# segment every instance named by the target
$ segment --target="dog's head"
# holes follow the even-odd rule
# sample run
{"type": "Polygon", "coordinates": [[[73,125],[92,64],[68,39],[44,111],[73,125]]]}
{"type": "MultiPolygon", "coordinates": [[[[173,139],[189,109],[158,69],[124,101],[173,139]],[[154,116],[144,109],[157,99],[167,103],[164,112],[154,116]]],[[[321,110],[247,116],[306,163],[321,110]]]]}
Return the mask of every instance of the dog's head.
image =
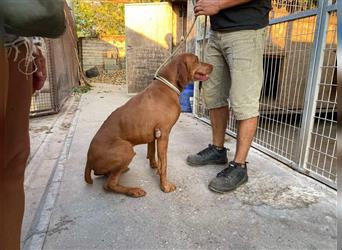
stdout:
{"type": "Polygon", "coordinates": [[[203,81],[208,80],[208,75],[213,71],[213,66],[206,63],[200,62],[197,56],[193,54],[189,53],[185,53],[178,55],[172,59],[168,66],[166,67],[163,75],[168,75],[167,78],[171,80],[172,78],[178,86],[183,88],[191,82],[196,81],[203,81]]]}
{"type": "Polygon", "coordinates": [[[177,83],[183,87],[189,83],[195,81],[204,81],[208,80],[208,75],[212,72],[213,68],[213,66],[209,64],[202,62],[200,62],[197,56],[193,54],[189,53],[185,53],[177,56],[174,60],[176,60],[177,68],[177,83]]]}

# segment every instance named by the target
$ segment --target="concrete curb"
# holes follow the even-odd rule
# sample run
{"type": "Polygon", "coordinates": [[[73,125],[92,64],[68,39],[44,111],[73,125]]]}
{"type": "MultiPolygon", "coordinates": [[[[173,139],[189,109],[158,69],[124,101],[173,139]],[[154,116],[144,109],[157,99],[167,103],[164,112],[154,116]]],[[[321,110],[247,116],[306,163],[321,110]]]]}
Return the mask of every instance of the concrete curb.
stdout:
{"type": "MultiPolygon", "coordinates": [[[[40,164],[39,164],[43,159],[45,147],[52,139],[53,135],[53,133],[47,133],[41,142],[38,147],[32,154],[29,159],[27,167],[26,166],[25,177],[24,186],[30,185],[29,184],[34,176],[34,174],[38,171],[40,164]]],[[[52,124],[49,128],[49,131],[54,130],[55,127],[59,127],[63,122],[66,116],[67,116],[76,100],[74,99],[73,99],[66,107],[64,112],[59,114],[57,118],[52,124]]],[[[76,97],[72,97],[70,98],[75,98],[76,97]]]]}
{"type": "Polygon", "coordinates": [[[51,175],[47,186],[42,197],[38,208],[35,214],[33,222],[29,231],[31,235],[25,239],[23,246],[24,250],[34,249],[35,250],[43,249],[44,244],[54,206],[56,201],[58,197],[59,191],[63,176],[65,164],[68,158],[71,145],[80,113],[78,108],[82,100],[82,97],[77,105],[75,114],[72,120],[70,128],[66,137],[63,143],[63,148],[59,157],[55,164],[54,168],[51,175]]]}

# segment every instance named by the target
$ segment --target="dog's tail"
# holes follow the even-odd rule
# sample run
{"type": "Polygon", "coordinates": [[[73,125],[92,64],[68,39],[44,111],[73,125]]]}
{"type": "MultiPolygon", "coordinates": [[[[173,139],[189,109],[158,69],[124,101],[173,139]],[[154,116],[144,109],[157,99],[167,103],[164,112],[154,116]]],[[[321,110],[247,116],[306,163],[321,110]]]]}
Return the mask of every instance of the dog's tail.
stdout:
{"type": "Polygon", "coordinates": [[[91,171],[92,169],[88,161],[87,161],[85,169],[84,177],[85,181],[89,184],[93,184],[93,181],[91,177],[91,171]]]}

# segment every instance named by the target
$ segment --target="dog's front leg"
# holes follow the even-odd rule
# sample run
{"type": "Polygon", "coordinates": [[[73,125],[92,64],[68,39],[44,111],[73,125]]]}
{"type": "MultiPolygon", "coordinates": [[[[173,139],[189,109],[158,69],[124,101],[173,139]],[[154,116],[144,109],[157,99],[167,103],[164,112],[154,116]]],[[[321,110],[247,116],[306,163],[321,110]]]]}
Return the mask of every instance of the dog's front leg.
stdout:
{"type": "Polygon", "coordinates": [[[157,170],[158,172],[159,170],[159,168],[156,160],[155,151],[155,140],[151,141],[153,142],[148,143],[147,150],[147,158],[148,158],[150,163],[150,167],[157,170]]]}
{"type": "Polygon", "coordinates": [[[162,136],[161,138],[157,139],[157,152],[159,160],[158,163],[160,179],[160,186],[163,192],[171,192],[175,190],[176,186],[168,181],[167,178],[167,155],[168,141],[168,137],[162,136]]]}

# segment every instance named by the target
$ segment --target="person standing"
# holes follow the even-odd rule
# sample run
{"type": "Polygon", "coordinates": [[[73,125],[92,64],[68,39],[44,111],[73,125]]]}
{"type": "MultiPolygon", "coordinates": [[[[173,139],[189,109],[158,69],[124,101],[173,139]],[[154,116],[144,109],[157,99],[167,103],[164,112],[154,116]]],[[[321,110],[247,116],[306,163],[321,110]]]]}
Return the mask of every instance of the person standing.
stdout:
{"type": "Polygon", "coordinates": [[[20,249],[20,244],[21,228],[24,211],[24,205],[25,201],[24,192],[24,174],[30,150],[29,133],[29,115],[32,93],[42,87],[46,79],[46,67],[45,59],[41,51],[34,43],[32,38],[18,37],[14,35],[6,34],[2,36],[0,43],[0,81],[2,93],[0,97],[1,109],[1,125],[0,190],[1,215],[0,246],[1,249],[20,249]]]}
{"type": "Polygon", "coordinates": [[[228,121],[229,107],[237,120],[237,139],[235,155],[234,159],[228,163],[227,167],[220,172],[211,181],[208,186],[210,190],[221,193],[231,191],[248,181],[246,159],[257,127],[259,112],[259,102],[263,79],[263,57],[265,38],[265,28],[269,23],[269,12],[271,8],[271,0],[198,0],[194,8],[195,16],[204,15],[210,16],[211,29],[206,50],[206,62],[213,65],[214,69],[207,82],[202,85],[205,103],[209,111],[212,128],[212,144],[196,154],[189,155],[186,160],[190,166],[201,166],[209,164],[227,164],[227,150],[224,146],[224,139],[228,121]]]}

